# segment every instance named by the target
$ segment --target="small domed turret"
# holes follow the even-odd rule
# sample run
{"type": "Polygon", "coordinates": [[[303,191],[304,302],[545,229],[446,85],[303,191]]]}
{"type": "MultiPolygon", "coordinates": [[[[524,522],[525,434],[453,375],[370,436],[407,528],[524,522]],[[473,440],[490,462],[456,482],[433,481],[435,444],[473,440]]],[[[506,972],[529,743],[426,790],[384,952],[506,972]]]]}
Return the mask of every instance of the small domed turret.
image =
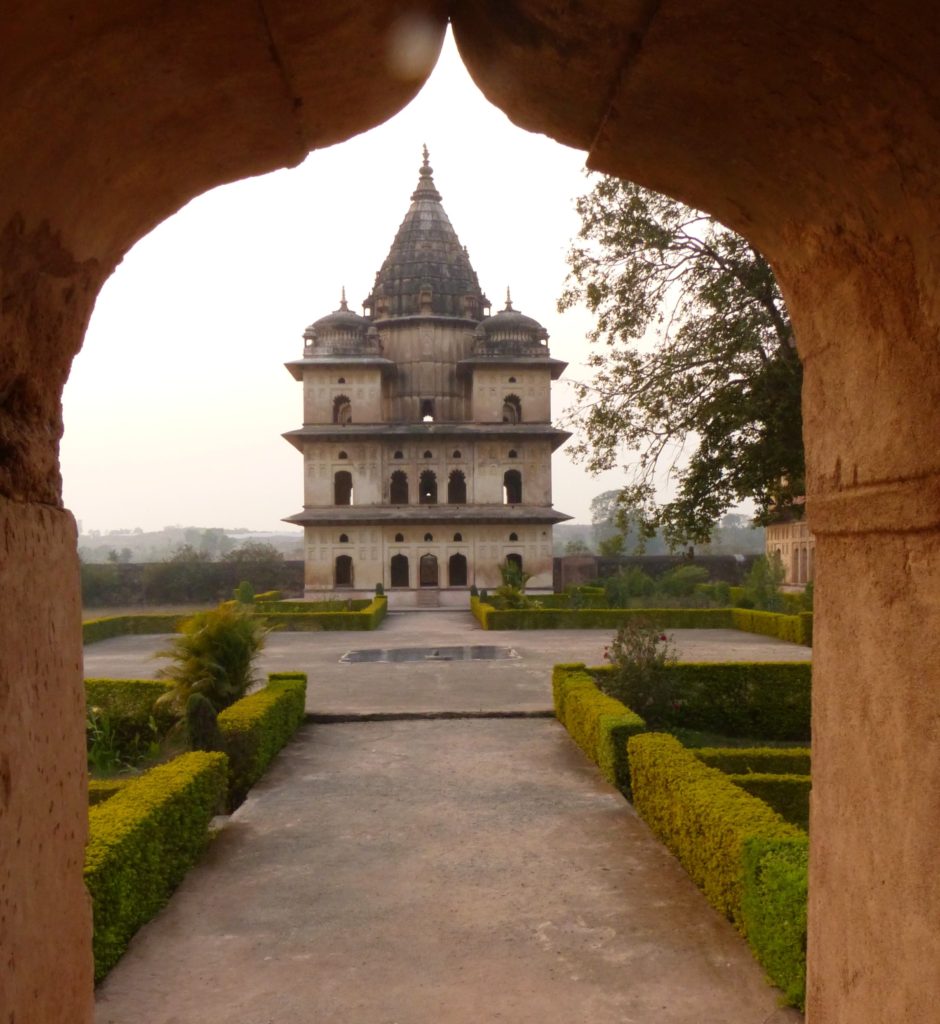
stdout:
{"type": "Polygon", "coordinates": [[[480,323],[475,332],[474,354],[479,355],[509,355],[532,356],[548,355],[547,343],[548,332],[540,323],[513,308],[509,288],[507,288],[505,308],[494,315],[486,318],[480,323]]]}
{"type": "Polygon", "coordinates": [[[344,287],[339,308],[308,326],[304,332],[305,345],[304,356],[317,355],[364,354],[377,351],[377,340],[373,332],[369,331],[371,321],[349,310],[344,287]]]}

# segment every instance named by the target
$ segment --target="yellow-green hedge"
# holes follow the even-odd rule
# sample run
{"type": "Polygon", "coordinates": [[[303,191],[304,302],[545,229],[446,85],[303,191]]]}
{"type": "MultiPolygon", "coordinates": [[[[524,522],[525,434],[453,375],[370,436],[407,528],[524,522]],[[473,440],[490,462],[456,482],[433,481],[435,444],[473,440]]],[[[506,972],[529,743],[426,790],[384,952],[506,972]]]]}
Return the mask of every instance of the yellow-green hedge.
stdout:
{"type": "Polygon", "coordinates": [[[787,956],[769,956],[765,938],[774,932],[774,916],[781,916],[781,928],[801,913],[793,886],[776,904],[760,890],[749,891],[759,874],[763,885],[773,874],[773,844],[782,841],[805,841],[805,832],[786,822],[763,801],[743,791],[719,770],[705,765],[671,735],[648,733],[631,737],[627,742],[634,807],[655,833],[676,856],[712,905],[727,917],[744,933],[762,964],[794,1003],[803,999],[794,982],[794,966],[806,941],[791,929],[787,956]],[[755,842],[769,843],[758,858],[758,867],[748,872],[747,860],[755,842]],[[762,921],[761,927],[748,932],[748,921],[762,921]]]}
{"type": "Polygon", "coordinates": [[[562,664],[554,666],[552,679],[554,704],[556,716],[588,758],[598,766],[607,780],[629,795],[630,780],[627,753],[627,738],[646,729],[644,720],[620,702],[599,690],[594,679],[583,664],[562,664]]]}
{"type": "Polygon", "coordinates": [[[762,774],[809,775],[811,770],[811,750],[806,747],[785,748],[769,747],[758,748],[698,748],[693,751],[696,757],[709,766],[718,768],[728,774],[762,774]]]}
{"type": "Polygon", "coordinates": [[[132,779],[126,777],[122,778],[100,779],[89,778],[88,783],[88,805],[93,806],[102,803],[109,799],[122,789],[132,779]]]}
{"type": "Polygon", "coordinates": [[[215,813],[224,805],[228,767],[224,754],[196,752],[185,754],[132,780],[110,799],[89,809],[89,838],[85,856],[84,878],[92,900],[94,919],[93,944],[96,982],[119,960],[134,932],[164,905],[175,888],[200,855],[206,842],[208,824],[215,813]]]}
{"type": "Polygon", "coordinates": [[[370,600],[361,602],[363,606],[360,610],[332,611],[285,611],[279,610],[265,611],[267,606],[276,609],[280,605],[289,605],[303,608],[303,602],[281,602],[276,605],[255,607],[256,612],[263,618],[266,625],[283,631],[337,631],[341,630],[360,631],[377,629],[387,614],[387,597],[377,596],[370,600]]]}
{"type": "Polygon", "coordinates": [[[558,608],[547,607],[515,610],[500,610],[471,594],[470,610],[486,630],[561,629],[617,629],[631,619],[643,621],[658,629],[735,629],[767,635],[790,642],[812,646],[812,612],[792,615],[734,608],[668,608],[664,609],[558,608]]]}
{"type": "Polygon", "coordinates": [[[262,775],[279,750],[285,745],[304,719],[307,677],[304,673],[278,673],[269,675],[269,682],[265,688],[238,701],[221,712],[218,717],[218,724],[229,759],[229,801],[232,808],[240,804],[251,787],[262,775]]]}
{"type": "MultiPolygon", "coordinates": [[[[728,736],[757,737],[762,739],[805,742],[810,736],[811,688],[811,662],[757,662],[703,663],[681,662],[664,669],[671,676],[670,687],[679,697],[679,707],[669,711],[663,725],[667,727],[682,727],[713,732],[728,736]]],[[[611,666],[600,666],[589,669],[601,682],[614,671],[611,666]]]]}
{"type": "Polygon", "coordinates": [[[809,808],[811,780],[808,775],[765,773],[748,773],[744,774],[729,774],[728,778],[742,789],[765,802],[788,822],[807,832],[809,827],[809,808]]]}
{"type": "Polygon", "coordinates": [[[177,632],[182,621],[189,616],[177,614],[144,614],[116,616],[96,619],[83,622],[83,641],[86,645],[114,637],[126,635],[153,635],[177,632]]]}

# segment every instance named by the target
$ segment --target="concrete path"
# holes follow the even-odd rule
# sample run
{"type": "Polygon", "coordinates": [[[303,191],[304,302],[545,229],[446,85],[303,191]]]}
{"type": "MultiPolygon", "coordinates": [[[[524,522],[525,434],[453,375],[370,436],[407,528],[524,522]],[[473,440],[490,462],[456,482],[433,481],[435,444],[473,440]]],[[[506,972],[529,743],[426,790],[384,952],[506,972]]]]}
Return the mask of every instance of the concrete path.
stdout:
{"type": "MultiPolygon", "coordinates": [[[[223,829],[162,914],[144,928],[98,992],[98,1024],[478,1024],[491,1021],[528,1024],[781,1024],[801,1018],[781,1008],[741,938],[707,904],[675,861],[550,717],[320,722],[306,725],[223,829]]],[[[463,711],[511,714],[549,711],[551,667],[558,660],[598,663],[611,631],[483,632],[466,612],[392,614],[376,633],[273,634],[265,654],[263,669],[304,669],[310,676],[308,707],[322,716],[463,711]],[[507,661],[344,664],[338,660],[349,649],[397,648],[421,645],[506,645],[520,656],[507,661]]],[[[747,634],[677,630],[675,639],[684,658],[806,659],[810,651],[747,634]]],[[[149,657],[167,638],[128,636],[86,649],[87,675],[149,676],[157,666],[149,657]]]]}
{"type": "MultiPolygon", "coordinates": [[[[453,712],[547,712],[551,710],[551,666],[557,662],[576,661],[601,665],[604,646],[612,637],[613,630],[484,631],[467,611],[392,612],[377,632],[272,633],[259,666],[263,672],[299,670],[309,673],[308,711],[323,715],[453,712]],[[442,645],[489,645],[512,649],[519,657],[504,661],[347,664],[339,660],[347,651],[442,645]]],[[[811,649],[735,630],[676,630],[671,632],[682,661],[754,660],[759,661],[802,661],[811,658],[811,649]]],[[[127,636],[97,643],[85,649],[86,677],[145,678],[154,676],[162,663],[152,656],[170,640],[166,636],[127,636]]]]}
{"type": "Polygon", "coordinates": [[[219,835],[162,914],[138,934],[129,951],[98,991],[97,1024],[487,1024],[782,1024],[802,1019],[794,1011],[782,1010],[741,938],[717,915],[619,794],[601,780],[556,722],[538,719],[470,719],[306,725],[219,835]]]}

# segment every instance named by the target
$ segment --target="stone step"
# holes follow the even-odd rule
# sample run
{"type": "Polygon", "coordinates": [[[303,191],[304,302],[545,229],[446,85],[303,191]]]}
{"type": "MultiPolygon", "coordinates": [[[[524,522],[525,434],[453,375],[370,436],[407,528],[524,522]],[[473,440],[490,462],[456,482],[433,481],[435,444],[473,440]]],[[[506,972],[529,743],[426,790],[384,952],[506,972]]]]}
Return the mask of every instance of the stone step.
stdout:
{"type": "Polygon", "coordinates": [[[435,608],[440,607],[440,600],[438,588],[421,588],[416,593],[416,606],[423,608],[435,608]]]}

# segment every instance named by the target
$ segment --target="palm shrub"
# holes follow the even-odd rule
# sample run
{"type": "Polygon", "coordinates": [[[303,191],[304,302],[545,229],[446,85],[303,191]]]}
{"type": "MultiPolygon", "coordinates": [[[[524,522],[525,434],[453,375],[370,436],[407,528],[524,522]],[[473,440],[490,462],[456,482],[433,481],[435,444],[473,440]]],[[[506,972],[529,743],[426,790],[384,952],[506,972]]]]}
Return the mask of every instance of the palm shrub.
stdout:
{"type": "Polygon", "coordinates": [[[170,704],[179,714],[183,714],[190,696],[195,693],[203,695],[217,713],[242,697],[256,680],[255,660],[263,648],[268,631],[259,619],[238,605],[228,603],[210,611],[198,613],[182,623],[178,634],[168,647],[158,652],[158,656],[167,657],[172,664],[158,673],[159,677],[169,680],[174,688],[157,702],[170,704]]]}

